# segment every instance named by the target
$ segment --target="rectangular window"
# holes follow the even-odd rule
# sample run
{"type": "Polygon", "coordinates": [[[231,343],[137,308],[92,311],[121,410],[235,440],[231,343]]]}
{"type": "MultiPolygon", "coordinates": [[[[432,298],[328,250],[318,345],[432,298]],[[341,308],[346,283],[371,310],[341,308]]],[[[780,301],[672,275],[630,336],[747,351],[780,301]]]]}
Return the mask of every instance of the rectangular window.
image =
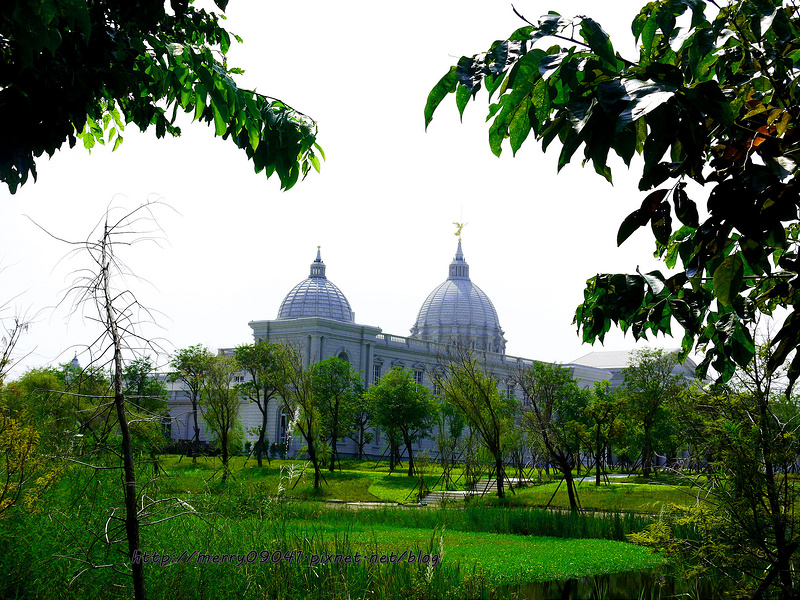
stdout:
{"type": "Polygon", "coordinates": [[[441,389],[439,385],[436,381],[434,381],[433,386],[433,395],[439,397],[441,396],[441,389]]]}
{"type": "Polygon", "coordinates": [[[419,370],[415,370],[414,374],[414,378],[418,386],[419,385],[423,385],[423,371],[419,370]]]}
{"type": "Polygon", "coordinates": [[[374,364],[373,367],[373,372],[372,383],[374,384],[378,382],[381,376],[381,365],[379,364],[374,364]]]}
{"type": "Polygon", "coordinates": [[[287,437],[287,432],[288,422],[287,415],[281,412],[280,419],[279,429],[278,436],[278,442],[279,446],[285,446],[287,437]]]}

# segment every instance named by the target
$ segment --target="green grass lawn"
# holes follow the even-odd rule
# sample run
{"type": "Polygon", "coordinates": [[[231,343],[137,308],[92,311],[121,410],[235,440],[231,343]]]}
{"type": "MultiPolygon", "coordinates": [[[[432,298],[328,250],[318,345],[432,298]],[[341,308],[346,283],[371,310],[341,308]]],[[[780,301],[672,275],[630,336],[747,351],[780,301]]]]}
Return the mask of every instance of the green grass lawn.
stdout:
{"type": "MultiPolygon", "coordinates": [[[[494,583],[519,583],[577,578],[589,575],[654,568],[664,564],[664,560],[647,549],[629,543],[606,540],[571,539],[521,535],[456,531],[445,529],[441,534],[443,552],[442,560],[452,563],[460,563],[462,570],[472,571],[476,566],[483,567],[489,574],[494,583]]],[[[332,541],[346,535],[351,547],[366,555],[395,553],[399,555],[410,550],[439,553],[437,534],[430,529],[411,528],[388,525],[351,523],[346,525],[321,522],[313,525],[314,534],[332,541]]],[[[298,534],[308,530],[308,522],[293,522],[288,531],[298,534]]]]}
{"type": "MultiPolygon", "coordinates": [[[[312,490],[309,471],[293,490],[284,472],[292,466],[298,474],[306,463],[299,461],[275,461],[261,468],[239,456],[232,460],[230,478],[222,483],[219,459],[201,458],[195,464],[188,458],[165,456],[161,458],[162,476],[153,479],[150,465],[142,466],[143,494],[150,498],[180,498],[180,504],[167,503],[141,531],[143,550],[176,556],[197,551],[214,555],[302,551],[307,557],[323,553],[374,556],[440,554],[440,561],[434,569],[418,564],[312,565],[308,562],[292,563],[202,564],[186,562],[164,566],[149,564],[146,570],[149,596],[154,599],[238,597],[258,599],[269,598],[438,598],[485,597],[490,586],[583,577],[589,575],[648,569],[662,564],[661,557],[625,541],[625,533],[642,530],[653,518],[644,514],[573,514],[511,506],[493,507],[474,501],[454,508],[394,508],[389,501],[405,501],[419,480],[399,471],[390,475],[385,464],[343,462],[343,471],[325,472],[328,484],[319,493],[312,490]],[[315,500],[386,500],[386,507],[355,511],[315,500]],[[281,484],[290,498],[277,499],[281,484]]],[[[108,555],[105,545],[96,543],[108,528],[110,507],[119,505],[119,475],[109,471],[89,472],[74,467],[49,492],[49,512],[23,513],[5,521],[6,533],[0,537],[0,566],[8,575],[0,578],[0,596],[75,599],[103,594],[112,599],[127,597],[124,589],[115,587],[126,580],[110,569],[86,570],[74,584],[69,581],[85,568],[82,557],[87,548],[95,563],[125,565],[123,554],[108,555]],[[54,555],[78,558],[52,561],[54,555]]],[[[518,500],[533,492],[550,495],[556,484],[550,483],[519,492],[518,500]]],[[[641,498],[648,487],[631,485],[632,498],[641,498]]],[[[581,487],[582,497],[590,498],[589,484],[581,487]]],[[[604,493],[609,497],[621,493],[610,487],[604,493]]]]}
{"type": "MultiPolygon", "coordinates": [[[[324,478],[320,491],[313,490],[313,470],[309,462],[293,460],[273,460],[259,469],[253,458],[233,457],[230,462],[231,474],[229,479],[232,484],[245,484],[254,485],[277,496],[279,485],[283,485],[287,497],[312,500],[323,500],[403,502],[415,502],[414,489],[418,482],[417,478],[407,476],[405,472],[399,471],[389,474],[387,465],[373,461],[342,461],[342,470],[337,470],[332,473],[327,470],[321,471],[324,478]],[[295,477],[289,480],[289,468],[294,468],[295,477]]],[[[166,477],[162,484],[163,493],[200,493],[213,492],[221,489],[221,463],[218,458],[202,457],[194,464],[189,457],[166,456],[160,461],[166,477]]]]}
{"type": "MultiPolygon", "coordinates": [[[[213,554],[245,555],[252,550],[275,552],[303,552],[303,561],[282,567],[300,571],[313,569],[312,557],[328,554],[362,555],[365,568],[370,568],[370,557],[395,556],[407,565],[410,556],[437,555],[437,568],[464,574],[483,568],[495,585],[578,578],[590,575],[654,568],[665,563],[662,558],[646,549],[629,543],[598,539],[574,539],[460,531],[443,528],[413,528],[394,524],[364,523],[353,520],[331,522],[324,518],[317,520],[286,520],[279,524],[258,519],[233,519],[219,517],[208,522],[194,521],[183,524],[179,532],[169,525],[145,534],[143,548],[178,556],[187,548],[213,554]]],[[[264,567],[256,564],[223,569],[214,567],[215,577],[227,578],[234,572],[243,577],[261,577],[264,567]]],[[[181,570],[196,571],[196,566],[184,565],[181,570]]],[[[400,568],[390,561],[386,568],[400,568]]]]}

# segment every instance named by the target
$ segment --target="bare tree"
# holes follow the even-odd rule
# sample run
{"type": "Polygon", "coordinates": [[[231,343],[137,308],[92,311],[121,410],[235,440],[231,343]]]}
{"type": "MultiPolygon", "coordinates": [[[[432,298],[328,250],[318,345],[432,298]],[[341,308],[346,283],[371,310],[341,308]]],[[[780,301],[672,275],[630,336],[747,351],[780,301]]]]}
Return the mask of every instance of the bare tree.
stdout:
{"type": "Polygon", "coordinates": [[[129,401],[125,394],[124,369],[125,357],[140,357],[144,350],[160,355],[157,344],[141,335],[140,328],[144,322],[154,322],[153,314],[141,305],[127,285],[127,279],[136,277],[117,255],[117,248],[145,241],[158,241],[161,231],[157,226],[151,210],[159,202],[149,202],[112,220],[110,210],[84,242],[71,242],[56,238],[75,247],[73,252],[89,257],[91,266],[75,271],[75,279],[66,298],[72,298],[71,314],[81,313],[100,325],[100,334],[89,347],[91,366],[111,370],[111,390],[107,402],[100,405],[102,414],[112,413],[116,419],[106,421],[103,430],[117,429],[120,441],[118,447],[109,449],[120,459],[121,467],[101,466],[74,460],[93,468],[121,468],[123,475],[124,517],[116,516],[117,510],[113,509],[106,525],[106,539],[109,544],[126,542],[135,600],[145,600],[146,594],[142,561],[133,560],[140,552],[140,517],[158,503],[141,502],[135,474],[135,460],[131,424],[152,418],[158,424],[161,416],[129,401]],[[121,532],[115,523],[122,525],[121,532]],[[106,406],[113,410],[104,411],[106,406]]]}
{"type": "Polygon", "coordinates": [[[0,305],[0,387],[2,387],[10,369],[14,363],[25,358],[27,353],[20,357],[13,357],[19,351],[18,344],[22,336],[27,332],[31,325],[33,319],[29,317],[26,313],[21,314],[17,313],[9,317],[3,317],[2,313],[7,310],[13,298],[0,305]]]}

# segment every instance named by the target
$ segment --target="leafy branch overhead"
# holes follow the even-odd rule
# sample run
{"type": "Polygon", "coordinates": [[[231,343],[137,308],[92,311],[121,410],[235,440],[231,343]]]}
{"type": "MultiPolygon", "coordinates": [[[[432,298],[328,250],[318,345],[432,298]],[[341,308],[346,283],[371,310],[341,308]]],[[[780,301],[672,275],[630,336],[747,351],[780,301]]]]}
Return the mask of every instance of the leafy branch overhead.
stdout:
{"type": "Polygon", "coordinates": [[[574,316],[585,342],[602,341],[612,323],[640,338],[650,333],[670,334],[673,321],[684,327],[683,357],[695,348],[706,353],[698,373],[703,376],[712,365],[726,381],[738,365],[748,365],[755,353],[752,331],[760,313],[772,315],[779,306],[790,311],[771,347],[770,370],[790,360],[789,375],[792,381],[800,375],[800,354],[791,355],[800,343],[800,271],[797,166],[800,138],[797,81],[800,74],[800,18],[796,4],[779,0],[736,0],[725,4],[695,0],[664,0],[646,4],[632,22],[632,31],[639,44],[639,59],[629,62],[616,53],[607,34],[589,17],[567,19],[553,12],[494,43],[486,53],[461,58],[431,91],[425,109],[426,127],[443,98],[454,92],[460,114],[483,86],[489,91],[489,144],[498,156],[507,140],[514,154],[532,134],[545,150],[555,141],[560,146],[559,171],[583,149],[583,164],[591,163],[596,172],[611,182],[610,152],[630,166],[635,153],[643,158],[638,189],[646,194],[620,226],[617,238],[619,245],[638,229],[650,225],[659,256],[673,273],[600,274],[588,280],[583,302],[574,316]],[[686,184],[689,179],[705,187],[706,211],[699,209],[686,184]],[[559,42],[547,48],[546,40],[559,42]]]}
{"type": "MultiPolygon", "coordinates": [[[[14,0],[0,14],[0,118],[5,126],[0,141],[0,178],[13,194],[32,175],[36,178],[36,159],[46,153],[50,156],[67,141],[72,148],[79,138],[89,150],[97,143],[119,146],[125,125],[132,122],[143,131],[154,126],[157,137],[181,134],[176,122],[178,109],[214,126],[215,135],[230,140],[252,160],[256,171],[278,176],[284,189],[290,188],[312,168],[318,171],[324,154],[316,142],[317,123],[281,101],[238,86],[231,77],[242,70],[228,67],[226,57],[232,37],[220,24],[221,15],[192,7],[191,0],[171,0],[169,12],[163,0],[144,0],[134,3],[123,0],[14,0]]],[[[214,0],[223,11],[228,0],[214,0]]]]}

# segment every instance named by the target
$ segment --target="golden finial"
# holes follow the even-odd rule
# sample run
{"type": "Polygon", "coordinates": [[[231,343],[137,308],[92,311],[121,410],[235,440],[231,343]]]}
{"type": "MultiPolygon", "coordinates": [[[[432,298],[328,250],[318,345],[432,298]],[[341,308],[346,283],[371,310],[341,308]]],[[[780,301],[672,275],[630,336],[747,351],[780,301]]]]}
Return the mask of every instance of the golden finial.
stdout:
{"type": "Polygon", "coordinates": [[[461,233],[462,229],[469,223],[465,223],[453,222],[457,229],[455,233],[455,234],[458,238],[459,241],[461,241],[461,233]]]}

